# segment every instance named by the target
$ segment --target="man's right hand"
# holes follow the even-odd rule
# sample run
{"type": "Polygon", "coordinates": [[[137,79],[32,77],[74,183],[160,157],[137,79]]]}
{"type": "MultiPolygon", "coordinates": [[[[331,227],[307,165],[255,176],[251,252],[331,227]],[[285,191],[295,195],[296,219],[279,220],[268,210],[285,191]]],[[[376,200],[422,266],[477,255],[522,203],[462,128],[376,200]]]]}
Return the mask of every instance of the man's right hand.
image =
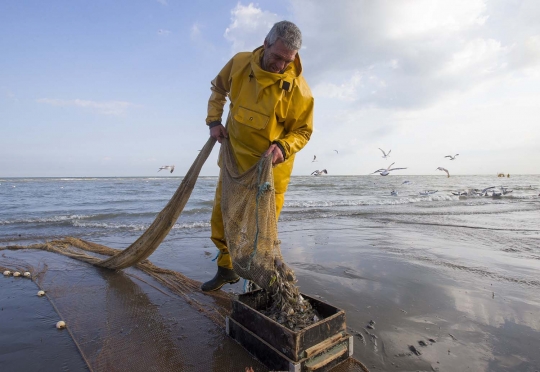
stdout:
{"type": "Polygon", "coordinates": [[[215,139],[221,144],[224,138],[228,138],[228,134],[226,128],[222,125],[218,125],[211,128],[210,129],[210,136],[215,139]]]}

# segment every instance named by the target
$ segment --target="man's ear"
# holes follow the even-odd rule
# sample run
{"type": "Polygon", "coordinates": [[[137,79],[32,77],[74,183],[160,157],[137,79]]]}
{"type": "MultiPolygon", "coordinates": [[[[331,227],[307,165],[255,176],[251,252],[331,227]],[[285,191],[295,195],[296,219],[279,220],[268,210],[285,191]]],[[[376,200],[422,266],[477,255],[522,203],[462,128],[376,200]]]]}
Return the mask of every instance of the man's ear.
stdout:
{"type": "Polygon", "coordinates": [[[266,50],[268,48],[268,44],[266,39],[265,38],[263,45],[266,50]]]}

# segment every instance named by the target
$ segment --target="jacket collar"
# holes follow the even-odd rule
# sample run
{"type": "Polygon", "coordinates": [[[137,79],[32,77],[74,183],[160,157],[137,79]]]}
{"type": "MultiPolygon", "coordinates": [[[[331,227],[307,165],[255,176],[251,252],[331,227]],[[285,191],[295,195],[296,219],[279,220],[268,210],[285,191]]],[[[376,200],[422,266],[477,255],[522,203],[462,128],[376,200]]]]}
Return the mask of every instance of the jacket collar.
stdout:
{"type": "Polygon", "coordinates": [[[264,46],[260,46],[252,52],[251,64],[251,68],[256,79],[260,86],[261,90],[282,80],[292,82],[302,74],[302,67],[299,54],[297,54],[294,62],[290,64],[282,74],[269,72],[262,69],[260,62],[262,56],[264,52],[264,46]]]}

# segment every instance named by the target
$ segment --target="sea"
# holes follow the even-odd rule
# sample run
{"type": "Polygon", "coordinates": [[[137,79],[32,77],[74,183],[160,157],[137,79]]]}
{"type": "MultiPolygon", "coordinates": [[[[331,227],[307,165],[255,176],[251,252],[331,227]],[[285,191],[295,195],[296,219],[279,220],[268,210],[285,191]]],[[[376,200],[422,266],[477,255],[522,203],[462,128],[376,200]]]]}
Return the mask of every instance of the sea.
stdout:
{"type": "MultiPolygon", "coordinates": [[[[346,219],[357,226],[389,223],[406,225],[413,231],[430,229],[444,235],[443,239],[467,241],[467,236],[487,232],[499,232],[494,235],[487,234],[485,244],[495,250],[502,250],[522,259],[540,261],[540,175],[515,175],[500,178],[495,175],[467,176],[378,176],[323,176],[292,176],[285,199],[285,204],[280,217],[280,227],[286,228],[293,221],[346,219]],[[493,186],[498,195],[503,187],[509,193],[499,196],[460,196],[455,194],[473,190],[482,190],[493,186]]],[[[37,242],[67,236],[75,236],[91,241],[105,237],[118,237],[126,245],[147,229],[172,196],[182,181],[182,177],[97,177],[67,178],[0,178],[0,243],[37,242]]],[[[170,233],[169,237],[209,234],[210,222],[217,177],[199,177],[190,199],[170,233]]]]}
{"type": "MultiPolygon", "coordinates": [[[[446,265],[454,265],[463,269],[477,270],[478,266],[489,267],[490,274],[508,280],[540,286],[539,268],[540,258],[540,175],[513,175],[506,177],[491,175],[467,176],[363,176],[292,176],[279,222],[279,229],[287,230],[294,226],[309,226],[316,222],[320,223],[346,220],[353,227],[380,227],[383,238],[388,226],[401,226],[407,229],[409,236],[434,236],[439,243],[429,247],[419,243],[417,253],[425,259],[426,255],[437,259],[443,254],[446,265]],[[480,190],[491,187],[500,195],[502,187],[508,193],[499,196],[455,195],[475,189],[480,190]],[[446,250],[440,246],[441,241],[461,242],[460,249],[446,250]],[[475,246],[471,250],[469,242],[474,242],[475,246]]],[[[0,245],[29,244],[72,235],[93,242],[108,242],[117,248],[126,247],[146,230],[166,204],[182,181],[181,177],[64,178],[0,178],[0,245]]],[[[191,197],[167,239],[195,236],[202,237],[210,235],[210,220],[217,177],[199,177],[191,197]]],[[[408,248],[408,254],[415,255],[415,245],[408,248]]]]}

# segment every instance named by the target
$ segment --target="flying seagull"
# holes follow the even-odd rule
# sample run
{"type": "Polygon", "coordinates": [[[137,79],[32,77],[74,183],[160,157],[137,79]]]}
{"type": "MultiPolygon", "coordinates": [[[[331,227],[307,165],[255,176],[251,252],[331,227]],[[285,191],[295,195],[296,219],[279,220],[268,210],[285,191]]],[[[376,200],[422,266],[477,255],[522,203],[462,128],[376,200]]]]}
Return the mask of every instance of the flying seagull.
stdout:
{"type": "Polygon", "coordinates": [[[383,154],[383,158],[388,159],[386,158],[390,156],[389,155],[391,151],[390,149],[387,154],[384,150],[383,151],[380,147],[379,149],[383,154]]]}
{"type": "Polygon", "coordinates": [[[447,176],[450,177],[449,171],[446,169],[442,167],[439,167],[435,170],[438,170],[446,172],[447,176]]]}
{"type": "Polygon", "coordinates": [[[316,170],[310,174],[313,175],[318,176],[322,174],[327,174],[327,170],[325,169],[324,169],[320,171],[318,170],[316,170]]]}
{"type": "Polygon", "coordinates": [[[453,160],[460,154],[455,154],[454,156],[450,155],[445,156],[446,159],[447,157],[451,159],[449,160],[453,160]]]}
{"type": "Polygon", "coordinates": [[[170,173],[173,173],[175,167],[174,165],[168,166],[169,165],[165,166],[161,166],[158,171],[158,172],[165,169],[169,170],[170,168],[170,173]]]}
{"type": "Polygon", "coordinates": [[[338,150],[332,150],[334,151],[338,154],[339,154],[338,150]]]}
{"type": "Polygon", "coordinates": [[[315,162],[316,160],[316,155],[314,155],[312,162],[315,162]]]}
{"type": "Polygon", "coordinates": [[[395,162],[391,164],[389,164],[391,165],[387,167],[389,168],[383,169],[379,169],[373,172],[372,174],[376,173],[380,173],[381,176],[386,176],[390,174],[390,171],[397,170],[406,169],[408,168],[391,168],[392,165],[396,163],[395,162]]]}

